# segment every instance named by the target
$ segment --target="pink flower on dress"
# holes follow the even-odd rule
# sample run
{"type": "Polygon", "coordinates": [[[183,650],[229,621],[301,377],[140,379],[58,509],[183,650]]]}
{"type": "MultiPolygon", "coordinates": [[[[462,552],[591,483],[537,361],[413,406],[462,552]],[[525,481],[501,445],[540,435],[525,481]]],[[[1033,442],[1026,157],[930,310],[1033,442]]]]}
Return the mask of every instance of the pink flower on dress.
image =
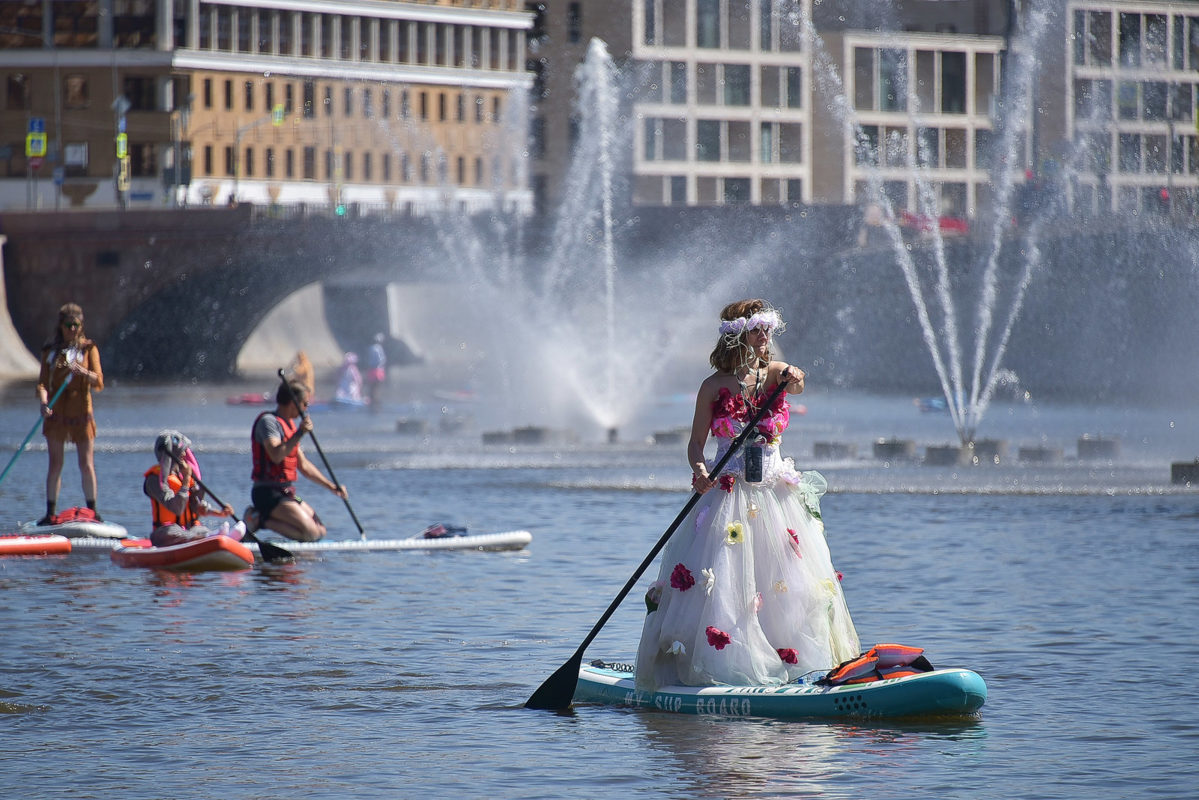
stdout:
{"type": "Polygon", "coordinates": [[[706,632],[708,643],[716,649],[721,650],[726,646],[731,643],[731,637],[726,633],[712,626],[708,626],[706,632]]]}
{"type": "Polygon", "coordinates": [[[788,664],[794,665],[798,663],[797,652],[794,648],[779,648],[777,652],[782,661],[788,664]]]}
{"type": "Polygon", "coordinates": [[[679,562],[674,569],[671,576],[670,583],[672,587],[681,591],[685,591],[692,587],[695,583],[695,579],[689,569],[683,564],[679,562]]]}
{"type": "Polygon", "coordinates": [[[798,535],[793,529],[789,528],[787,530],[791,540],[790,544],[793,551],[797,557],[802,559],[802,554],[800,550],[798,535]]]}
{"type": "Polygon", "coordinates": [[[735,476],[731,474],[720,475],[719,482],[721,489],[727,493],[731,493],[735,484],[735,476]]]}
{"type": "Polygon", "coordinates": [[[718,438],[734,438],[737,434],[730,417],[714,417],[712,422],[711,429],[712,435],[718,438]]]}

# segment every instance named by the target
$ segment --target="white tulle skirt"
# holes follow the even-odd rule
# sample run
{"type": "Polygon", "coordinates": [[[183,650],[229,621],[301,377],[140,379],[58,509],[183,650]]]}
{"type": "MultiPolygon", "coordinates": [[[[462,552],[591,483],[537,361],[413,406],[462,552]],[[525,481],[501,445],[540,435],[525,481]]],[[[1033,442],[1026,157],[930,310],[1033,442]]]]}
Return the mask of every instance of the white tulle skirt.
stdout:
{"type": "Polygon", "coordinates": [[[826,670],[860,654],[859,642],[827,547],[818,504],[827,483],[817,472],[801,473],[772,446],[766,449],[763,482],[747,484],[739,452],[723,473],[729,491],[718,485],[703,495],[664,548],[660,573],[647,595],[647,606],[658,606],[645,619],[636,665],[636,686],[646,692],[667,685],[779,685],[815,670],[826,670]]]}

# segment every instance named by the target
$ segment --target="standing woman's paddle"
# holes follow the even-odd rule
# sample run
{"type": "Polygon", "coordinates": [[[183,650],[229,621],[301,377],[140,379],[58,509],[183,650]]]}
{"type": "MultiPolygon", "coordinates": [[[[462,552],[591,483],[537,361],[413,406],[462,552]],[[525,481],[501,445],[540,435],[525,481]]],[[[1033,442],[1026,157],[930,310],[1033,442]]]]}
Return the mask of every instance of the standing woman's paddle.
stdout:
{"type": "MultiPolygon", "coordinates": [[[[259,546],[259,551],[265,561],[294,560],[294,555],[289,551],[272,543],[259,539],[252,533],[248,531],[242,537],[243,541],[255,543],[259,546]]],[[[220,498],[216,496],[202,480],[193,474],[192,478],[197,486],[216,503],[223,507],[228,506],[220,498]]],[[[168,448],[166,452],[175,464],[183,465],[178,456],[168,448]]],[[[230,515],[236,524],[243,521],[235,514],[230,515]]]]}
{"type": "MultiPolygon", "coordinates": [[[[576,689],[584,652],[667,542],[702,496],[694,491],[685,506],[629,579],[568,661],[564,664],[543,683],[525,704],[527,708],[549,710],[565,709],[570,706],[576,689]]],[[[727,462],[750,435],[754,434],[758,424],[786,388],[786,382],[780,382],[764,404],[760,406],[742,431],[733,441],[723,456],[709,473],[709,478],[715,480],[727,462]]]]}
{"type": "MultiPolygon", "coordinates": [[[[317,439],[314,431],[309,431],[308,434],[334,484],[341,485],[336,476],[317,439]]],[[[298,404],[282,368],[277,373],[291,400],[296,406],[300,413],[302,419],[307,419],[307,411],[298,404]]],[[[366,535],[363,527],[357,517],[347,497],[342,497],[343,501],[359,533],[361,538],[365,539],[366,535]]]]}
{"type": "MultiPolygon", "coordinates": [[[[2,473],[0,473],[0,482],[2,482],[9,472],[30,441],[41,427],[44,419],[43,415],[39,411],[39,416],[24,439],[15,452],[2,473]]],[[[51,411],[71,381],[72,373],[59,387],[47,404],[46,409],[51,411]]]]}

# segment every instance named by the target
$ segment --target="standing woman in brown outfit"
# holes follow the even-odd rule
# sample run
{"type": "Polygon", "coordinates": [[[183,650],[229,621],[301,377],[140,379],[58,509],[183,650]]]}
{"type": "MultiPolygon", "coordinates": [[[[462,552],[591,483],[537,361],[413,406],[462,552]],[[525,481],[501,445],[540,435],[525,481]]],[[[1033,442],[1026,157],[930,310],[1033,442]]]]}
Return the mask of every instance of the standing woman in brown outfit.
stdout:
{"type": "Polygon", "coordinates": [[[103,375],[97,346],[83,334],[83,310],[73,302],[60,307],[54,338],[42,348],[40,374],[36,389],[43,419],[43,433],[47,441],[49,460],[46,488],[46,516],[39,524],[52,524],[61,483],[65,446],[68,439],[76,445],[84,495],[88,509],[96,510],[97,483],[94,465],[94,440],[96,432],[90,392],[103,390],[103,375]],[[67,384],[52,408],[49,404],[65,383],[67,384]]]}

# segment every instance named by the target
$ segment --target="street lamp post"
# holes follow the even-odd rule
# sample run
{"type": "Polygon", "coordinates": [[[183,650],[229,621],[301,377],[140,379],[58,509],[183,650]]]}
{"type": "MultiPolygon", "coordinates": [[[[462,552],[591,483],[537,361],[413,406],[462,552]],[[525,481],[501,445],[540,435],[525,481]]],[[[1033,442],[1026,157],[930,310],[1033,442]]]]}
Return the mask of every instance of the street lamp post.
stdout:
{"type": "Polygon", "coordinates": [[[234,202],[238,202],[240,171],[241,173],[241,139],[244,134],[268,122],[277,127],[282,125],[284,117],[284,107],[280,104],[276,104],[270,114],[236,129],[233,153],[234,181],[232,196],[234,202]]]}

